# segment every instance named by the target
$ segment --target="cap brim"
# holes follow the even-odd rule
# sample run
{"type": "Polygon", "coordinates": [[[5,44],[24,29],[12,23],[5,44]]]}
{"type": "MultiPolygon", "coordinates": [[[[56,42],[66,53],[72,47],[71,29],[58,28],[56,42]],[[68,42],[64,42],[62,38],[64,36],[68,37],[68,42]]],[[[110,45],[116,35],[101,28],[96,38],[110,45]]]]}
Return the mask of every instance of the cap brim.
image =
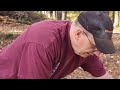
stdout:
{"type": "Polygon", "coordinates": [[[97,49],[102,53],[107,54],[111,54],[116,52],[115,48],[113,44],[112,40],[107,40],[109,39],[105,40],[107,39],[102,39],[95,37],[94,38],[96,45],[97,49]]]}

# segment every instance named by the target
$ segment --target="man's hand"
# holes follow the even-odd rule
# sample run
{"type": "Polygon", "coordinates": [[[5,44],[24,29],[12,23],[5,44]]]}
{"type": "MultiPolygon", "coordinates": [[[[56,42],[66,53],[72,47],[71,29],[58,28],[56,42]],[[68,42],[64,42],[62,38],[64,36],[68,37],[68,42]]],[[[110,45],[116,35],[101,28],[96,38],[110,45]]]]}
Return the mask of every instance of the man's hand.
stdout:
{"type": "Polygon", "coordinates": [[[115,79],[111,76],[113,75],[110,75],[107,71],[103,76],[99,77],[95,77],[92,79],[115,79]]]}
{"type": "Polygon", "coordinates": [[[102,53],[99,51],[97,49],[94,53],[97,57],[101,57],[100,56],[102,53]]]}

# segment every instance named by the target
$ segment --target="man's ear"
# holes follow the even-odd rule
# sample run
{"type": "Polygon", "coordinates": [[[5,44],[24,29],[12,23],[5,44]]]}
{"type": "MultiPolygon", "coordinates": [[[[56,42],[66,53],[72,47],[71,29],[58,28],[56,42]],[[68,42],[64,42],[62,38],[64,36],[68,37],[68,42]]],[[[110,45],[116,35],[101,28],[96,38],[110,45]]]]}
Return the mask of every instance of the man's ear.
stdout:
{"type": "Polygon", "coordinates": [[[75,32],[75,37],[77,40],[81,37],[82,33],[82,30],[79,28],[77,28],[75,32]]]}

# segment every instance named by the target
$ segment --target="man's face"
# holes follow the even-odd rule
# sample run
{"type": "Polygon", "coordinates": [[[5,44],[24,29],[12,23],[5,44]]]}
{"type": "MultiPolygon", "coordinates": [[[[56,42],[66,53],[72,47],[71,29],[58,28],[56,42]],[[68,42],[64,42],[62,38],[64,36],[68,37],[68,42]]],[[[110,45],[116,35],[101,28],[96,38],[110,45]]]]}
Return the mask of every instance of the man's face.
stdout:
{"type": "MultiPolygon", "coordinates": [[[[73,48],[75,53],[78,55],[80,55],[80,56],[85,58],[91,55],[97,54],[95,55],[99,56],[97,55],[101,53],[97,50],[94,39],[92,35],[92,34],[85,30],[81,30],[81,34],[78,34],[79,36],[78,35],[78,40],[75,41],[75,44],[73,48]]],[[[79,31],[77,32],[79,33],[79,31]]]]}

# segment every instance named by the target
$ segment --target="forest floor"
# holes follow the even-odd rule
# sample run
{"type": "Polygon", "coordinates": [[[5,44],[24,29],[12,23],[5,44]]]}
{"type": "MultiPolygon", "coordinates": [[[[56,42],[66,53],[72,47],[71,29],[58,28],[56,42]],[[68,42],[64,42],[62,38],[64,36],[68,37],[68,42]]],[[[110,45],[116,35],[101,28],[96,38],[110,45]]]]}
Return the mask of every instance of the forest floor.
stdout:
{"type": "MultiPolygon", "coordinates": [[[[26,30],[29,25],[25,24],[18,23],[13,19],[11,19],[7,17],[0,16],[0,48],[1,50],[7,46],[9,44],[14,41],[17,37],[18,36],[23,32],[26,30]]],[[[115,28],[114,30],[113,37],[113,41],[117,50],[118,51],[114,54],[112,54],[110,55],[111,54],[103,55],[101,57],[102,61],[108,72],[116,79],[120,78],[120,28],[115,28]]],[[[69,79],[90,79],[93,77],[87,72],[83,71],[83,69],[82,68],[78,68],[75,70],[69,75],[64,78],[69,79]]]]}

